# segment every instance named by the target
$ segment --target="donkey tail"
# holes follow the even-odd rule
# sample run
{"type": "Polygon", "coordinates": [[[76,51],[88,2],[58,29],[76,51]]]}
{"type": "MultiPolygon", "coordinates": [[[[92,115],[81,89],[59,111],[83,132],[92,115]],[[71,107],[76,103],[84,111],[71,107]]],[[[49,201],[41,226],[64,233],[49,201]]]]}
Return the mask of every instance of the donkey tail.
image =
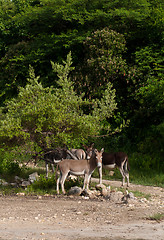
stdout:
{"type": "Polygon", "coordinates": [[[130,171],[130,167],[128,159],[128,155],[126,158],[127,166],[128,171],[130,171]]]}
{"type": "Polygon", "coordinates": [[[130,171],[130,168],[128,160],[128,156],[126,154],[125,158],[124,167],[123,165],[124,171],[130,171]]]}

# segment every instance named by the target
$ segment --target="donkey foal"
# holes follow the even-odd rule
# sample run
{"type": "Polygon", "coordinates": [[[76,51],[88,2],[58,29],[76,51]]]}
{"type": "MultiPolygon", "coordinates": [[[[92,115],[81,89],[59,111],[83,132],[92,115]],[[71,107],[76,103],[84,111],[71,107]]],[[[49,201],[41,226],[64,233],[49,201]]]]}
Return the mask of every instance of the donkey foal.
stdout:
{"type": "Polygon", "coordinates": [[[84,181],[83,189],[84,191],[86,185],[86,189],[89,189],[89,182],[92,174],[96,167],[101,168],[102,164],[102,154],[104,150],[103,147],[100,152],[96,149],[95,148],[92,152],[92,154],[89,160],[80,160],[76,161],[71,159],[65,159],[58,163],[57,168],[57,170],[59,166],[60,171],[60,175],[58,179],[57,180],[57,192],[59,195],[59,184],[60,182],[63,194],[65,194],[64,184],[67,176],[68,176],[69,173],[76,176],[84,175],[84,181]]]}

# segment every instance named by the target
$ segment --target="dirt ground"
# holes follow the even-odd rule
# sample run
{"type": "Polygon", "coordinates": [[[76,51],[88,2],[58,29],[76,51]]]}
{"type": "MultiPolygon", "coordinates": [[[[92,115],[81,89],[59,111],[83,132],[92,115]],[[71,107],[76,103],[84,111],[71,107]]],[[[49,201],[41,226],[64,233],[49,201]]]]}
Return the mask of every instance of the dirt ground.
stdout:
{"type": "MultiPolygon", "coordinates": [[[[124,240],[164,240],[164,221],[149,220],[149,217],[157,213],[164,213],[164,189],[157,187],[151,187],[131,184],[128,190],[131,191],[139,191],[151,195],[149,200],[142,198],[132,202],[124,203],[116,200],[100,198],[92,199],[80,196],[76,197],[59,195],[59,196],[15,196],[0,196],[0,240],[21,240],[25,239],[32,240],[55,240],[59,239],[66,240],[124,240]]],[[[112,186],[119,187],[121,183],[114,181],[108,181],[109,185],[112,186]]]]}

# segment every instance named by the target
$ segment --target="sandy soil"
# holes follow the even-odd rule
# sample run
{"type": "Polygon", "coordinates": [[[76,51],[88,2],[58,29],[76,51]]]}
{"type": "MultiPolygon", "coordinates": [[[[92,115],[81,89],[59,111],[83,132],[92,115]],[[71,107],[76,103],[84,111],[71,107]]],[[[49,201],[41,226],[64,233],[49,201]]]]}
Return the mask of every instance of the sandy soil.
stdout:
{"type": "MultiPolygon", "coordinates": [[[[148,220],[149,217],[156,213],[164,213],[164,189],[162,188],[137,185],[131,185],[128,190],[138,191],[151,194],[151,198],[147,201],[146,199],[142,199],[132,202],[124,203],[116,200],[100,198],[92,199],[88,199],[87,197],[55,196],[27,196],[0,196],[0,240],[21,240],[25,239],[32,240],[55,240],[59,239],[68,240],[74,239],[75,240],[121,240],[125,239],[132,240],[164,240],[164,221],[156,221],[148,220]]],[[[110,181],[109,185],[117,187],[120,186],[120,182],[110,181]]]]}

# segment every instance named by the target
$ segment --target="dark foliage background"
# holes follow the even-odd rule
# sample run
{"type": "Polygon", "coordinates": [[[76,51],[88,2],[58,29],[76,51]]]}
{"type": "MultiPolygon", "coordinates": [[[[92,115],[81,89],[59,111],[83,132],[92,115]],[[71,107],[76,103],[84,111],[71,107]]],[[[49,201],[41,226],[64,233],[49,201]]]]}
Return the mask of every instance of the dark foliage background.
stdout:
{"type": "MultiPolygon", "coordinates": [[[[24,88],[28,83],[30,65],[34,68],[36,76],[40,76],[39,80],[43,88],[52,87],[56,90],[59,86],[57,73],[53,71],[51,61],[61,63],[71,50],[74,70],[70,71],[69,75],[77,95],[82,95],[82,100],[90,101],[90,104],[83,104],[82,109],[86,115],[92,113],[92,100],[101,99],[108,84],[111,83],[116,92],[115,100],[117,104],[117,108],[113,113],[112,117],[104,119],[101,123],[105,127],[100,130],[97,135],[107,135],[103,137],[84,137],[85,143],[95,142],[96,147],[104,146],[106,151],[126,151],[130,156],[131,165],[135,168],[149,173],[151,169],[159,173],[164,171],[164,149],[164,119],[163,110],[164,102],[163,98],[164,88],[164,5],[163,0],[119,0],[115,1],[105,0],[11,0],[0,0],[0,102],[1,110],[0,117],[2,122],[8,112],[6,106],[12,98],[17,98],[20,87],[24,88]],[[121,123],[129,121],[128,127],[124,128],[121,132],[116,130],[121,123]],[[117,133],[110,136],[112,131],[117,133]],[[108,127],[110,125],[110,133],[108,127]]],[[[12,142],[1,133],[1,155],[4,156],[4,150],[14,151],[12,142]]],[[[66,137],[65,142],[72,147],[80,147],[81,142],[68,141],[66,137]]],[[[37,146],[32,146],[33,152],[41,150],[37,146]]],[[[24,145],[24,152],[29,153],[26,148],[29,143],[24,145]]],[[[19,148],[19,142],[16,147],[19,148]]]]}

